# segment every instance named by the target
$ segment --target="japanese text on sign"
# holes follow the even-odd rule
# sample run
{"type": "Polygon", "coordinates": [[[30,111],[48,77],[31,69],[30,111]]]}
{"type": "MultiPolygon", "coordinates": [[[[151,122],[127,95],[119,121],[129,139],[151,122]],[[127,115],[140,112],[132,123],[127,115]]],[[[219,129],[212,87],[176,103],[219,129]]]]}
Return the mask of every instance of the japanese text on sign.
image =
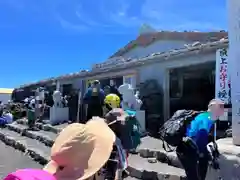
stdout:
{"type": "Polygon", "coordinates": [[[230,77],[228,69],[228,58],[227,49],[221,49],[217,51],[216,58],[217,56],[216,63],[216,98],[218,98],[224,101],[225,103],[230,104],[231,102],[231,86],[230,77]]]}

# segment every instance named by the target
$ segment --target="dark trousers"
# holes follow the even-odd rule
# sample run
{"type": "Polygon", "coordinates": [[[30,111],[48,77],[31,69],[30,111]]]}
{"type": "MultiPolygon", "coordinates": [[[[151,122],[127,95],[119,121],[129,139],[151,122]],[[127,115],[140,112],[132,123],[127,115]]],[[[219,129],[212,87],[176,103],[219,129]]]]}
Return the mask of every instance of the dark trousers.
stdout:
{"type": "Polygon", "coordinates": [[[28,109],[27,116],[28,120],[28,124],[29,128],[33,128],[35,125],[36,120],[35,111],[30,109],[28,109]]]}
{"type": "Polygon", "coordinates": [[[205,180],[208,168],[208,159],[209,161],[207,150],[202,157],[199,157],[199,155],[196,149],[189,145],[184,143],[183,143],[178,146],[176,151],[177,153],[177,155],[184,169],[188,180],[205,180]]]}
{"type": "Polygon", "coordinates": [[[92,119],[93,116],[96,116],[103,117],[103,111],[102,106],[98,105],[100,106],[88,106],[87,113],[87,121],[91,119],[92,119]]]}
{"type": "Polygon", "coordinates": [[[72,122],[76,122],[77,116],[77,108],[75,107],[69,107],[69,120],[72,122]]]}

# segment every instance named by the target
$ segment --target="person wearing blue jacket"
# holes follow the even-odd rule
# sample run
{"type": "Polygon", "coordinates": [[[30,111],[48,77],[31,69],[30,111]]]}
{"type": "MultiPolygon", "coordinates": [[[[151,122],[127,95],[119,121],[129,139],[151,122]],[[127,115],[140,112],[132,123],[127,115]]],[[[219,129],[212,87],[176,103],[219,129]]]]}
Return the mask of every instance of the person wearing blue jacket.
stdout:
{"type": "MultiPolygon", "coordinates": [[[[214,127],[215,122],[220,116],[224,114],[224,104],[220,99],[214,99],[210,101],[208,107],[208,111],[201,113],[197,116],[195,118],[190,124],[187,128],[186,134],[186,138],[184,138],[183,142],[176,148],[177,155],[182,165],[185,170],[187,177],[187,179],[192,180],[205,180],[208,168],[209,160],[209,154],[207,148],[209,141],[209,135],[214,127]]],[[[214,132],[214,136],[217,134],[214,132]]]]}

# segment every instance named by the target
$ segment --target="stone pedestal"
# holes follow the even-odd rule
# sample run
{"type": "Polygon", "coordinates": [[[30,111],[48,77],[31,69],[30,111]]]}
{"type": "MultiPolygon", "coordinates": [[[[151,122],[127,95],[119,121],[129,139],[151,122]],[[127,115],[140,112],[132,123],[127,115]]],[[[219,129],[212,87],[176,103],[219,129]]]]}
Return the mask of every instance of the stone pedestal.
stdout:
{"type": "Polygon", "coordinates": [[[231,80],[231,86],[232,108],[232,125],[233,143],[236,145],[240,145],[240,87],[239,83],[240,77],[240,68],[239,64],[240,60],[240,53],[239,49],[240,45],[240,1],[238,0],[229,0],[227,1],[228,21],[228,26],[229,48],[229,64],[231,80]]]}
{"type": "Polygon", "coordinates": [[[69,120],[69,108],[67,107],[62,108],[56,107],[51,107],[50,110],[50,122],[52,125],[61,124],[69,120]]]}
{"type": "Polygon", "coordinates": [[[141,132],[144,133],[146,132],[146,128],[145,117],[145,111],[139,111],[141,110],[137,111],[136,112],[136,118],[140,124],[141,126],[141,132]]]}
{"type": "Polygon", "coordinates": [[[220,176],[223,180],[239,180],[240,178],[240,158],[239,153],[240,155],[240,147],[232,144],[233,139],[231,138],[225,138],[217,141],[219,151],[221,155],[220,156],[219,162],[220,164],[220,169],[221,170],[217,171],[211,168],[209,168],[207,178],[207,180],[218,180],[220,176]]]}

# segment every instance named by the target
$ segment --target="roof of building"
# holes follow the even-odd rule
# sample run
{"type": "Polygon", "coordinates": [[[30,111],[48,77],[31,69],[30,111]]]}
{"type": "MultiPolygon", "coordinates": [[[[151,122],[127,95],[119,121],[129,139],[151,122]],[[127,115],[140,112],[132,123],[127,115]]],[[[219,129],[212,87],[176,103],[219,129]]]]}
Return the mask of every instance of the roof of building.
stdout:
{"type": "Polygon", "coordinates": [[[98,64],[97,68],[92,69],[91,71],[85,70],[76,73],[72,73],[57,77],[53,78],[46,79],[38,82],[22,85],[21,88],[28,87],[34,85],[56,82],[57,80],[75,78],[84,78],[104,73],[123,69],[141,65],[149,63],[153,63],[160,60],[160,61],[168,59],[175,57],[179,57],[185,55],[189,55],[192,53],[197,53],[203,51],[212,50],[216,50],[221,48],[225,48],[228,46],[228,42],[229,42],[227,38],[222,38],[222,39],[212,42],[203,43],[197,42],[190,44],[186,44],[180,49],[171,50],[166,52],[158,52],[154,53],[142,58],[138,59],[122,59],[112,66],[105,66],[104,63],[98,64]]]}
{"type": "Polygon", "coordinates": [[[192,41],[190,42],[198,41],[202,43],[211,42],[219,40],[227,37],[228,33],[224,31],[216,32],[197,32],[191,31],[181,32],[173,31],[175,32],[169,31],[162,31],[160,32],[153,32],[141,34],[134,40],[130,41],[127,45],[120,49],[115,53],[111,56],[111,58],[121,56],[136,47],[140,46],[145,47],[159,40],[182,40],[187,42],[192,41]]]}
{"type": "Polygon", "coordinates": [[[14,89],[6,88],[0,88],[0,94],[11,94],[12,93],[14,89]]]}

